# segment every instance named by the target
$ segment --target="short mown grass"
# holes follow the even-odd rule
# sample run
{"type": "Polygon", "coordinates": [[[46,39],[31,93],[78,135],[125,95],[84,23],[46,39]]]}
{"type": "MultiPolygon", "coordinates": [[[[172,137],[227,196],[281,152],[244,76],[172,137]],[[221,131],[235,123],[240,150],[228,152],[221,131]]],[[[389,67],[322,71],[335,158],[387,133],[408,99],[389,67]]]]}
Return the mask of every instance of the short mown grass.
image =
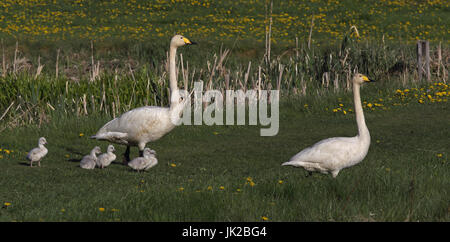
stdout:
{"type": "MultiPolygon", "coordinates": [[[[96,145],[101,145],[103,152],[108,144],[88,139],[110,118],[96,116],[72,118],[63,115],[40,127],[32,126],[3,131],[0,143],[1,153],[0,166],[0,221],[263,221],[263,215],[270,221],[449,221],[449,203],[450,167],[448,161],[449,149],[448,145],[450,112],[447,103],[415,104],[377,112],[366,112],[366,121],[371,132],[372,142],[368,155],[360,164],[342,171],[335,180],[330,175],[315,174],[307,178],[305,170],[279,165],[302,149],[324,138],[336,136],[353,136],[357,132],[354,115],[339,115],[329,112],[299,112],[295,105],[283,103],[280,108],[280,132],[274,137],[259,137],[259,126],[180,126],[157,142],[148,145],[156,150],[159,164],[147,172],[138,173],[121,164],[120,156],[124,151],[124,147],[116,145],[119,159],[106,169],[83,170],[79,166],[79,160],[96,145]],[[42,163],[42,167],[29,167],[25,157],[27,151],[35,146],[39,136],[47,136],[49,153],[42,163]]],[[[132,149],[132,155],[137,156],[137,150],[132,149]]]]}

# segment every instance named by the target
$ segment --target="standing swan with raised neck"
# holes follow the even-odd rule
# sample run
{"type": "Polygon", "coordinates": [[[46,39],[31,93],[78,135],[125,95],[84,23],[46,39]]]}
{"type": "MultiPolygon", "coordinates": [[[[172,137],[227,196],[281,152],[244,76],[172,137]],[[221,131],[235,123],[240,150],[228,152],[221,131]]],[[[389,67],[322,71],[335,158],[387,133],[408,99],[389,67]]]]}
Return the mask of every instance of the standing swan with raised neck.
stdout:
{"type": "Polygon", "coordinates": [[[112,120],[104,125],[92,138],[99,140],[104,140],[118,144],[122,144],[127,146],[124,156],[124,163],[130,162],[130,146],[137,146],[141,157],[143,156],[143,152],[148,142],[156,141],[172,130],[179,119],[187,102],[186,98],[183,100],[178,89],[177,83],[176,66],[176,56],[177,48],[186,45],[197,44],[180,35],[175,35],[170,41],[169,59],[170,101],[170,107],[146,106],[133,109],[112,120]]]}
{"type": "Polygon", "coordinates": [[[301,167],[310,172],[320,172],[326,174],[331,173],[334,179],[337,176],[341,169],[355,165],[362,161],[365,157],[367,155],[370,144],[370,134],[365,122],[360,95],[360,86],[366,82],[374,82],[366,76],[362,74],[356,74],[353,79],[353,88],[355,111],[358,130],[358,135],[354,137],[338,137],[330,138],[320,141],[312,146],[303,150],[291,158],[289,161],[282,164],[283,166],[288,165],[297,167],[301,167]]]}

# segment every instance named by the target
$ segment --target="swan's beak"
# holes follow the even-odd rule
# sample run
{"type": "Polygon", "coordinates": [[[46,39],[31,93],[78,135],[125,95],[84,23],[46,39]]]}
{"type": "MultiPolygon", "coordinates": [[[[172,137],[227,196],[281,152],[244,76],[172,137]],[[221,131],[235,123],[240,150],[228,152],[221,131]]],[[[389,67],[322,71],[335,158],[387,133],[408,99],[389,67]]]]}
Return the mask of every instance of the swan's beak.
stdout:
{"type": "Polygon", "coordinates": [[[190,45],[196,45],[197,43],[196,42],[192,42],[188,39],[184,37],[183,39],[185,43],[185,44],[190,45]]]}
{"type": "Polygon", "coordinates": [[[375,82],[375,80],[370,79],[366,76],[363,76],[363,80],[366,82],[375,82]]]}

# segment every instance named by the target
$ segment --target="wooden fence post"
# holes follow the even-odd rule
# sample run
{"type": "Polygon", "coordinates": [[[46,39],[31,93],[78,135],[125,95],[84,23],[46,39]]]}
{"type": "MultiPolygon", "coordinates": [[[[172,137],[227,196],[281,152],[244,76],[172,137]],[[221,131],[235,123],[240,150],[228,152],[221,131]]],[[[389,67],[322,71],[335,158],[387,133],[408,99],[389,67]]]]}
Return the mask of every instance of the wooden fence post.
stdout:
{"type": "Polygon", "coordinates": [[[430,53],[429,46],[429,41],[418,40],[417,45],[417,59],[418,77],[420,81],[422,78],[423,71],[427,72],[426,73],[428,82],[429,81],[431,81],[430,61],[430,56],[429,51],[430,53]],[[425,71],[424,69],[423,64],[425,62],[425,71]],[[426,61],[423,61],[424,57],[426,61]]]}

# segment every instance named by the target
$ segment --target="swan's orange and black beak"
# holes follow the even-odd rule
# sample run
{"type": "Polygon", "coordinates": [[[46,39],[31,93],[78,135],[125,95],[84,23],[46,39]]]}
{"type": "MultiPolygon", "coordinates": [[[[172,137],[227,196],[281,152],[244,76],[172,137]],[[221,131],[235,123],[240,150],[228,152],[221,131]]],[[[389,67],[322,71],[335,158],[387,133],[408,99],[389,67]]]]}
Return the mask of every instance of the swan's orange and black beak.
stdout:
{"type": "Polygon", "coordinates": [[[188,40],[190,39],[188,39],[184,37],[183,39],[186,45],[195,45],[198,43],[188,40]]]}
{"type": "Polygon", "coordinates": [[[363,80],[366,82],[375,82],[375,80],[371,79],[370,80],[367,76],[363,76],[363,80]]]}

